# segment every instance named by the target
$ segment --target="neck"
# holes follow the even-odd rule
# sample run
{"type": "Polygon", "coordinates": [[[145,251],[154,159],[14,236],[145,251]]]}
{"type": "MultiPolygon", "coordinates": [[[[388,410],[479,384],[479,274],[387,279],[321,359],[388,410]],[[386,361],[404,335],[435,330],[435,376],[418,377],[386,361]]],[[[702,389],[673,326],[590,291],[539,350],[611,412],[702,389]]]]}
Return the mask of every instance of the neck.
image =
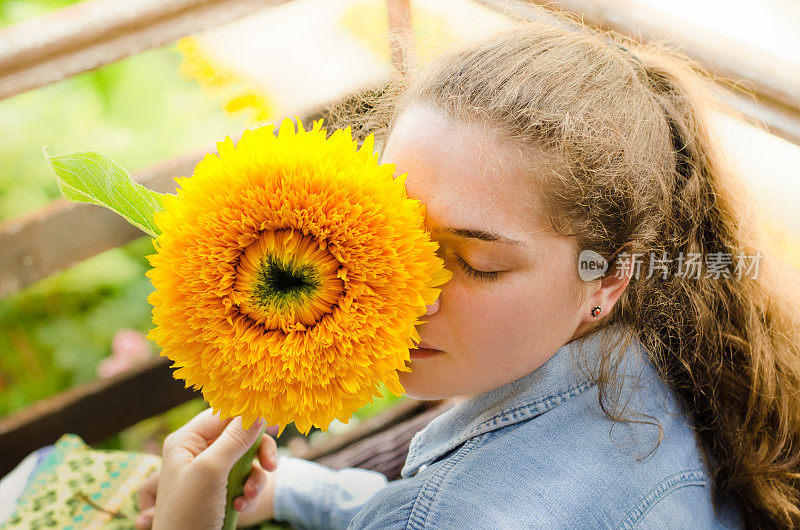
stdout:
{"type": "Polygon", "coordinates": [[[455,396],[451,398],[450,398],[456,406],[457,405],[461,403],[470,397],[472,396],[468,395],[462,395],[460,396],[455,396]]]}

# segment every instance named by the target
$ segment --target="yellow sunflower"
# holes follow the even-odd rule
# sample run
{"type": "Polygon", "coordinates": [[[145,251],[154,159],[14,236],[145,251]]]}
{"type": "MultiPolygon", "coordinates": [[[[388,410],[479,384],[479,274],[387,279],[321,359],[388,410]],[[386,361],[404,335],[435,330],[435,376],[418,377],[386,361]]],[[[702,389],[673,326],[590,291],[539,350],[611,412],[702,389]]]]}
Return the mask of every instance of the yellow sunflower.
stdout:
{"type": "Polygon", "coordinates": [[[154,219],[161,232],[153,241],[157,254],[148,256],[152,268],[147,273],[156,290],[149,296],[155,326],[148,335],[177,366],[174,376],[201,390],[210,407],[226,416],[241,415],[246,428],[259,416],[282,427],[293,421],[300,432],[307,432],[313,425],[324,430],[334,418],[346,422],[354,411],[378,397],[381,383],[398,396],[403,391],[397,371],[407,371],[408,349],[420,341],[415,327],[451,275],[435,252],[438,246],[423,227],[424,205],[406,196],[404,174],[395,178],[393,164],[379,164],[372,135],[359,148],[348,128],[334,131],[328,139],[319,119],[308,131],[286,118],[276,134],[272,125],[246,131],[236,146],[229,137],[218,143],[219,156],[208,154],[197,165],[192,178],[178,178],[177,196],[167,195],[154,219]]]}

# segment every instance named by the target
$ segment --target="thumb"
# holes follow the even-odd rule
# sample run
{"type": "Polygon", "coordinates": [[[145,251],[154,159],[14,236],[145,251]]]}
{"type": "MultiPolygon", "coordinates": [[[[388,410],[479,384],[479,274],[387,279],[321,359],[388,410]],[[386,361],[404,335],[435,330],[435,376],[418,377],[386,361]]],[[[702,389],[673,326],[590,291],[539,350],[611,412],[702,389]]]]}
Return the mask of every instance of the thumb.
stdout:
{"type": "Polygon", "coordinates": [[[251,447],[260,439],[261,433],[264,427],[264,421],[260,419],[256,421],[246,430],[243,429],[241,416],[236,418],[228,424],[220,435],[202,454],[207,458],[211,458],[220,465],[224,465],[226,469],[230,469],[247,451],[251,447]]]}
{"type": "Polygon", "coordinates": [[[151,528],[155,512],[155,508],[151,507],[143,511],[138,514],[135,520],[135,526],[137,530],[148,530],[151,528]]]}

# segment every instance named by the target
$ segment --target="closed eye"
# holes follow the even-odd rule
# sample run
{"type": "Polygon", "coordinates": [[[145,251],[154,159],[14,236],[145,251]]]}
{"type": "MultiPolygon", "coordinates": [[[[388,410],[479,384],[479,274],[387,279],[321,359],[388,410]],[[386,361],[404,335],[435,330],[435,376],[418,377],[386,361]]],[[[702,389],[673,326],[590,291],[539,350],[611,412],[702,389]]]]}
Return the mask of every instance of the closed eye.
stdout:
{"type": "Polygon", "coordinates": [[[495,281],[499,276],[501,271],[480,271],[475,269],[465,262],[458,254],[454,254],[456,261],[461,269],[469,276],[475,279],[487,281],[495,281]]]}

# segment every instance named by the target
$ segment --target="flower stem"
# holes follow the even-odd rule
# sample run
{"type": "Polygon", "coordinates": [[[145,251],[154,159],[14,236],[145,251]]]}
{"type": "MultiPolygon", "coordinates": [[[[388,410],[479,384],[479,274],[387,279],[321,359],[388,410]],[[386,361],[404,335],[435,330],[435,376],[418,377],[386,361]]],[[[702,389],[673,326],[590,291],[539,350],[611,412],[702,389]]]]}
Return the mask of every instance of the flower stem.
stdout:
{"type": "Polygon", "coordinates": [[[235,464],[229,473],[226,498],[226,507],[222,530],[236,530],[239,512],[233,508],[233,500],[243,494],[243,490],[246,479],[252,468],[252,462],[256,455],[262,439],[262,435],[266,427],[266,423],[262,427],[256,441],[253,445],[235,464]]]}

